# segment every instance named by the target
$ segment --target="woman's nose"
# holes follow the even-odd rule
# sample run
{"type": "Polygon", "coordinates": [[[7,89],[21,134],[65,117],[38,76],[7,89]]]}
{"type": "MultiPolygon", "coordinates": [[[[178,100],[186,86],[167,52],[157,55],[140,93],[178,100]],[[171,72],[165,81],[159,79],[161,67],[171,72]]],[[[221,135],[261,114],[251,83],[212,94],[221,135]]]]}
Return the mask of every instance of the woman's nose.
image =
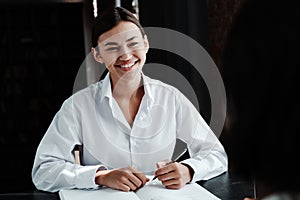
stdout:
{"type": "Polygon", "coordinates": [[[118,58],[122,61],[130,60],[132,58],[132,54],[128,53],[124,53],[118,58]]]}

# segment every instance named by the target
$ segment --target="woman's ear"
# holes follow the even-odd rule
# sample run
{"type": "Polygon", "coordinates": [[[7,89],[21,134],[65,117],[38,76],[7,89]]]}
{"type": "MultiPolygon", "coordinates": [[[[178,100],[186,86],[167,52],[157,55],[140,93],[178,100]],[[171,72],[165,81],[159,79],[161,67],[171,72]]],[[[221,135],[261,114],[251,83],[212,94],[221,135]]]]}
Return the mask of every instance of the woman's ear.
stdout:
{"type": "Polygon", "coordinates": [[[93,54],[95,60],[100,63],[104,63],[103,58],[101,56],[100,51],[96,48],[92,47],[91,50],[91,51],[93,54]]]}
{"type": "Polygon", "coordinates": [[[144,45],[146,52],[147,53],[149,49],[149,44],[147,36],[148,35],[144,35],[144,45]]]}

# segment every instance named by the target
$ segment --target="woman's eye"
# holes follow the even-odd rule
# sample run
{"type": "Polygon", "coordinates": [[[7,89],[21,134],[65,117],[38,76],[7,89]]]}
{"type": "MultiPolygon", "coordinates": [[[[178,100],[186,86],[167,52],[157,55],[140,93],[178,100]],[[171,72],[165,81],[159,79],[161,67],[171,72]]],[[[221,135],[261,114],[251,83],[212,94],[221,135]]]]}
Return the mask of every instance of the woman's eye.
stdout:
{"type": "Polygon", "coordinates": [[[137,42],[133,42],[128,44],[129,47],[133,47],[138,46],[139,43],[137,42]]]}
{"type": "Polygon", "coordinates": [[[107,48],[106,51],[116,51],[120,48],[116,47],[109,47],[111,48],[107,48]]]}

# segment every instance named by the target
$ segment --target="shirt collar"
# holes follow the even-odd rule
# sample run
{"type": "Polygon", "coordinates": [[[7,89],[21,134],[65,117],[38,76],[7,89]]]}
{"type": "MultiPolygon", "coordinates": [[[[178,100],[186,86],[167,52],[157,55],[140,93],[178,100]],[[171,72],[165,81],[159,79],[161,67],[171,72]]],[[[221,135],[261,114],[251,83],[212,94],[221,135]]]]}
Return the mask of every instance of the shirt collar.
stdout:
{"type": "Polygon", "coordinates": [[[153,95],[150,87],[152,82],[153,82],[152,79],[142,73],[143,86],[144,86],[145,95],[147,95],[149,100],[152,102],[154,102],[153,95]]]}
{"type": "MultiPolygon", "coordinates": [[[[108,72],[104,79],[100,82],[102,82],[102,91],[100,100],[101,102],[104,98],[105,97],[112,98],[111,84],[110,77],[110,73],[108,72]]],[[[145,93],[151,102],[153,102],[154,101],[152,92],[150,86],[152,82],[152,79],[142,73],[142,77],[144,89],[145,93]]]]}
{"type": "Polygon", "coordinates": [[[105,77],[101,82],[102,82],[101,87],[102,90],[101,95],[100,101],[101,103],[104,98],[105,97],[111,98],[112,97],[111,86],[110,77],[109,72],[108,72],[105,77]]]}

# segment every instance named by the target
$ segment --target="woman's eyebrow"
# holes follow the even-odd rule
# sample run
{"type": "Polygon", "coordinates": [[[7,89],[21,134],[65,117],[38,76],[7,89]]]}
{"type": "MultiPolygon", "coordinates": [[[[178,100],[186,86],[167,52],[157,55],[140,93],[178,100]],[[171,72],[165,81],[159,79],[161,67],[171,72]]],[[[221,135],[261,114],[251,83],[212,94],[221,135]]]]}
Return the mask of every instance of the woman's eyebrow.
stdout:
{"type": "MultiPolygon", "coordinates": [[[[107,44],[106,42],[104,46],[114,45],[118,45],[118,43],[116,42],[107,42],[107,44]]],[[[134,36],[130,38],[125,41],[128,42],[133,40],[138,37],[136,36],[134,36]]]]}
{"type": "Polygon", "coordinates": [[[116,42],[107,42],[107,44],[106,42],[104,46],[113,45],[118,45],[118,43],[116,42]]]}
{"type": "Polygon", "coordinates": [[[136,36],[134,36],[130,38],[125,41],[128,42],[138,37],[136,36]]]}

